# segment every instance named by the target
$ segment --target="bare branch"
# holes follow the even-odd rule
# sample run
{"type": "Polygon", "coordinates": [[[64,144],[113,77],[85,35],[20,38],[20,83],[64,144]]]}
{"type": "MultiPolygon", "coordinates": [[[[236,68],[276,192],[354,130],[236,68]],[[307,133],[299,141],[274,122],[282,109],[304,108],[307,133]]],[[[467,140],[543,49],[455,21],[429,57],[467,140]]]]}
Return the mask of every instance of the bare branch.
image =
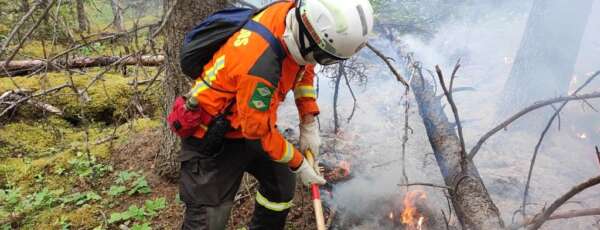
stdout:
{"type": "MultiPolygon", "coordinates": [[[[555,111],[542,132],[538,141],[535,147],[533,155],[531,160],[526,183],[525,186],[522,203],[522,214],[524,218],[526,215],[526,205],[529,190],[532,176],[533,169],[537,158],[538,153],[545,136],[549,130],[553,123],[556,118],[560,118],[559,115],[562,110],[568,103],[568,101],[564,101],[559,108],[555,109],[555,111]]],[[[600,75],[600,71],[598,71],[589,78],[579,87],[570,95],[576,95],[594,80],[598,76],[600,75]]]]}
{"type": "Polygon", "coordinates": [[[555,103],[578,100],[597,98],[600,98],[600,91],[591,93],[579,95],[565,96],[547,100],[539,101],[517,113],[498,125],[494,128],[482,136],[480,140],[477,143],[471,150],[468,157],[472,160],[475,156],[481,147],[489,138],[521,117],[528,113],[543,107],[551,105],[555,103]]]}
{"type": "Polygon", "coordinates": [[[6,58],[4,65],[7,65],[16,55],[20,49],[21,49],[25,42],[29,38],[36,28],[40,25],[43,20],[48,14],[54,4],[56,0],[52,0],[51,2],[47,3],[47,5],[43,13],[38,19],[34,25],[25,33],[24,37],[13,51],[11,55],[10,54],[7,60],[6,58]]]}
{"type": "Polygon", "coordinates": [[[438,188],[445,189],[452,191],[453,189],[453,188],[446,186],[442,185],[438,185],[429,183],[411,183],[409,184],[398,184],[398,186],[403,187],[418,186],[422,186],[438,188]]]}
{"type": "Polygon", "coordinates": [[[34,6],[29,9],[29,10],[20,20],[14,27],[6,39],[0,50],[0,57],[2,57],[6,50],[7,50],[8,46],[16,34],[24,24],[24,22],[30,18],[38,7],[39,7],[42,2],[41,0],[38,0],[34,6]]]}
{"type": "Polygon", "coordinates": [[[396,77],[398,81],[399,81],[407,88],[409,88],[409,84],[408,83],[404,78],[395,68],[389,60],[382,52],[378,50],[374,47],[368,43],[365,45],[372,51],[385,62],[388,67],[396,77]]]}
{"type": "MultiPolygon", "coordinates": [[[[452,88],[448,89],[445,84],[443,74],[439,66],[436,65],[436,72],[443,90],[448,102],[450,105],[454,115],[455,121],[458,131],[459,138],[462,150],[462,151],[466,156],[466,151],[464,138],[462,129],[462,125],[459,116],[458,110],[453,98],[452,93],[452,88]]],[[[460,67],[460,58],[456,64],[453,71],[451,76],[450,87],[452,87],[457,72],[460,67]]]]}
{"type": "MultiPolygon", "coordinates": [[[[547,220],[551,220],[566,219],[581,217],[590,216],[600,216],[600,208],[590,208],[592,209],[571,210],[554,214],[550,216],[547,220]]],[[[534,219],[536,218],[530,218],[525,221],[514,225],[509,228],[512,229],[518,229],[525,226],[533,224],[534,219]]]]}
{"type": "Polygon", "coordinates": [[[532,226],[527,229],[532,230],[536,230],[540,228],[550,217],[555,211],[571,198],[581,192],[587,189],[596,185],[600,184],[600,176],[592,178],[587,181],[580,184],[574,187],[568,192],[559,198],[555,201],[546,209],[541,213],[537,215],[532,222],[532,226]]]}

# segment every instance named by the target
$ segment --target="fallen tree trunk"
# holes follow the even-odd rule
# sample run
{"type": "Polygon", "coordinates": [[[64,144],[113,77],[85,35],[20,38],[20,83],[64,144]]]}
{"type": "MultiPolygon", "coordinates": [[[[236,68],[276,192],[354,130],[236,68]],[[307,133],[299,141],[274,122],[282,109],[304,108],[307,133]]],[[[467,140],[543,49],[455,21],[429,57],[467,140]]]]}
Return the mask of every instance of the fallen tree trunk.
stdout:
{"type": "Polygon", "coordinates": [[[410,67],[416,69],[410,84],[419,107],[419,111],[424,123],[430,143],[434,151],[435,157],[445,182],[448,187],[453,188],[449,192],[451,195],[451,199],[458,218],[465,229],[504,229],[504,224],[498,209],[491,199],[485,186],[474,164],[467,157],[461,146],[459,138],[455,132],[454,125],[449,122],[441,104],[440,97],[436,97],[431,84],[424,80],[420,67],[414,66],[411,62],[410,67]]]}
{"type": "MultiPolygon", "coordinates": [[[[62,60],[53,62],[50,64],[44,60],[22,60],[12,61],[7,64],[3,61],[0,61],[0,77],[17,76],[22,76],[37,72],[41,70],[46,71],[57,71],[67,69],[71,69],[86,68],[108,66],[116,62],[121,59],[121,57],[115,56],[103,56],[99,57],[81,57],[70,59],[67,61],[62,60]]],[[[119,63],[121,65],[159,66],[164,62],[164,55],[145,55],[140,57],[129,57],[119,63]]]]}

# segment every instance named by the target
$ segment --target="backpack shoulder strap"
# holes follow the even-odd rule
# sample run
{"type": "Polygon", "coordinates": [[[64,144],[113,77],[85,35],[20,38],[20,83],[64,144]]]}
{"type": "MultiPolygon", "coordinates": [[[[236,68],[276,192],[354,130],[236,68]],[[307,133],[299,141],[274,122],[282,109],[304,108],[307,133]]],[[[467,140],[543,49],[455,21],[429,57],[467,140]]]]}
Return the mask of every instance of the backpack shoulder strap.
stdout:
{"type": "Polygon", "coordinates": [[[257,33],[264,39],[269,43],[269,45],[273,50],[276,54],[278,58],[280,61],[284,59],[286,55],[280,42],[266,27],[259,23],[251,19],[251,20],[247,21],[249,22],[243,27],[249,30],[257,33]]]}

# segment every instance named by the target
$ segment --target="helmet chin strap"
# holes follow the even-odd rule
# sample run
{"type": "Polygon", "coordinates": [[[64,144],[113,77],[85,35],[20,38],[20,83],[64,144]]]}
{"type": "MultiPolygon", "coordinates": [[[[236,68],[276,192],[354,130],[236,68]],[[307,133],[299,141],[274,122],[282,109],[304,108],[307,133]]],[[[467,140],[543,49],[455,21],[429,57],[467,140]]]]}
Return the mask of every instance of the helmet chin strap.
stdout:
{"type": "Polygon", "coordinates": [[[285,43],[290,54],[297,64],[302,65],[312,64],[316,64],[315,60],[309,57],[312,56],[308,54],[303,54],[302,50],[307,49],[303,47],[308,42],[305,37],[300,31],[300,27],[299,23],[296,19],[296,15],[297,11],[291,9],[286,16],[286,28],[283,37],[285,43]]]}

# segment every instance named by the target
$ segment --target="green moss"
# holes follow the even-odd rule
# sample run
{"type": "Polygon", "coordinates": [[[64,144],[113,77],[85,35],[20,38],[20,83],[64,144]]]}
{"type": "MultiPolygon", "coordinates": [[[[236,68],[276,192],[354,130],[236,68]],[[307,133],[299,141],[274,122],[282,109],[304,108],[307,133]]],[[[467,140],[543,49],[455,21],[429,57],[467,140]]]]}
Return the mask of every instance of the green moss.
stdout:
{"type": "Polygon", "coordinates": [[[0,161],[0,181],[5,185],[15,184],[19,183],[21,179],[32,180],[31,169],[31,164],[22,158],[8,158],[0,161]]]}
{"type": "MultiPolygon", "coordinates": [[[[67,118],[72,121],[81,121],[82,116],[91,122],[100,122],[111,123],[124,120],[137,112],[131,104],[132,99],[135,93],[131,86],[126,84],[134,79],[123,78],[122,73],[109,71],[100,79],[88,89],[87,94],[80,98],[71,88],[65,88],[51,95],[38,98],[38,100],[47,103],[63,110],[67,118]]],[[[70,82],[69,76],[62,73],[49,73],[46,76],[31,78],[18,77],[14,79],[18,86],[25,89],[30,89],[34,91],[45,90],[66,84],[70,82]]],[[[142,107],[147,115],[154,115],[158,107],[159,95],[156,83],[153,89],[148,90],[147,93],[139,97],[139,103],[142,107]]],[[[74,83],[79,90],[87,88],[91,81],[100,73],[100,69],[93,69],[85,74],[74,74],[73,79],[74,83]]],[[[33,119],[38,119],[48,115],[29,105],[24,105],[18,111],[17,117],[33,119]]],[[[6,91],[16,88],[9,78],[0,78],[0,92],[6,91]]],[[[144,91],[147,86],[139,86],[139,92],[144,91]]],[[[154,68],[149,68],[149,74],[152,75],[155,70],[154,68]]]]}

